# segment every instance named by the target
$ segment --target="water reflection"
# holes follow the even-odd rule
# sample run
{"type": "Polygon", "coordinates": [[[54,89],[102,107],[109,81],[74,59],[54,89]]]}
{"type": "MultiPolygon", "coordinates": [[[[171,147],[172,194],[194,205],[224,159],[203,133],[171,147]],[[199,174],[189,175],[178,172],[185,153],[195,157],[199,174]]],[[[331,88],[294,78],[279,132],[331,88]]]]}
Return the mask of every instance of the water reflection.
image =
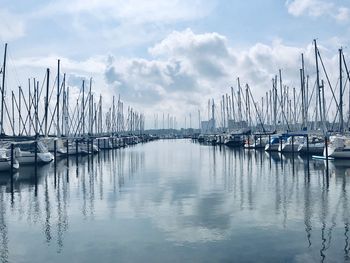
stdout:
{"type": "Polygon", "coordinates": [[[0,174],[0,262],[19,262],[28,256],[37,262],[47,261],[54,262],[70,261],[73,255],[76,262],[97,261],[109,261],[114,256],[120,256],[120,261],[153,261],[157,259],[172,261],[215,261],[239,258],[243,261],[251,260],[254,255],[261,255],[262,261],[316,262],[349,261],[349,233],[348,188],[350,172],[350,165],[346,162],[330,162],[328,176],[325,171],[325,163],[296,156],[236,149],[219,146],[204,146],[184,140],[175,141],[167,140],[128,148],[102,152],[94,157],[88,156],[63,159],[49,165],[38,167],[36,175],[33,167],[23,167],[12,177],[6,174],[0,174]],[[160,249],[156,254],[152,252],[155,248],[160,249]],[[77,257],[76,248],[81,252],[77,257]]]}

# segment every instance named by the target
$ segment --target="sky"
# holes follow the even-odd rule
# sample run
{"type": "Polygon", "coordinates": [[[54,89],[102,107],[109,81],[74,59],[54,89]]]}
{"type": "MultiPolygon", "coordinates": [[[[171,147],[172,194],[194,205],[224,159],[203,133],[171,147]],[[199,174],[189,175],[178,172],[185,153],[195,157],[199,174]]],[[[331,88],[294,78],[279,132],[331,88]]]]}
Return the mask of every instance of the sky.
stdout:
{"type": "Polygon", "coordinates": [[[137,0],[58,0],[54,1],[40,0],[2,0],[0,11],[0,45],[8,44],[8,66],[6,88],[8,92],[18,86],[27,87],[28,78],[44,79],[46,68],[51,68],[51,74],[56,74],[57,59],[61,60],[62,72],[67,73],[67,83],[73,90],[72,97],[77,96],[83,79],[93,78],[93,91],[97,96],[102,94],[105,108],[109,107],[113,96],[120,96],[125,103],[146,115],[146,127],[153,127],[155,114],[161,116],[163,112],[177,117],[178,127],[183,126],[190,113],[195,117],[201,109],[203,120],[207,115],[207,101],[211,98],[218,100],[222,94],[230,92],[230,86],[236,88],[238,76],[242,85],[249,84],[257,100],[271,87],[271,79],[281,68],[285,85],[299,89],[300,54],[305,53],[307,74],[312,78],[315,74],[312,41],[317,39],[326,66],[335,85],[337,78],[337,56],[339,47],[343,47],[346,55],[348,50],[350,27],[350,0],[329,0],[244,0],[176,0],[172,1],[156,0],[145,1],[137,0]]]}

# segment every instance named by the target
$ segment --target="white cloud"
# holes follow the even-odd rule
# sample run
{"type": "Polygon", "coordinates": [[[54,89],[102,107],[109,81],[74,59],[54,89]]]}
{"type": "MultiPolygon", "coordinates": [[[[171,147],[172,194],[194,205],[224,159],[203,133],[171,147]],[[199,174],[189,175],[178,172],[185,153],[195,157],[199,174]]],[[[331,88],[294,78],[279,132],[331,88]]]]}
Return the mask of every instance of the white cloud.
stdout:
{"type": "MultiPolygon", "coordinates": [[[[206,109],[206,103],[209,98],[215,98],[217,102],[221,95],[225,93],[230,93],[230,85],[237,89],[236,78],[240,76],[242,88],[247,82],[252,90],[257,102],[272,87],[271,80],[277,74],[279,69],[282,69],[283,84],[290,87],[290,93],[294,87],[299,94],[300,81],[301,53],[304,53],[306,72],[310,77],[309,85],[311,89],[314,85],[315,77],[314,48],[312,43],[302,47],[286,45],[280,39],[268,44],[258,43],[243,49],[239,49],[231,47],[225,37],[217,33],[195,34],[190,28],[183,31],[175,31],[149,49],[151,59],[130,58],[114,59],[107,67],[105,76],[109,86],[117,93],[121,93],[125,100],[136,104],[152,117],[155,111],[159,113],[164,111],[179,117],[191,112],[195,115],[199,107],[204,113],[206,109]]],[[[329,50],[320,45],[319,48],[333,88],[335,88],[337,81],[337,50],[329,50]]],[[[327,81],[321,67],[321,79],[327,81]]],[[[326,88],[326,96],[330,98],[330,88],[326,88]]]]}
{"type": "MultiPolygon", "coordinates": [[[[195,112],[204,105],[209,98],[218,98],[221,94],[230,92],[229,87],[233,85],[236,89],[236,78],[240,77],[243,85],[248,82],[257,97],[263,96],[267,90],[271,88],[271,80],[281,67],[283,71],[284,83],[298,88],[299,82],[300,54],[304,51],[306,59],[312,62],[313,56],[312,45],[302,48],[285,45],[280,41],[276,41],[269,45],[258,43],[243,50],[230,47],[225,36],[215,33],[195,34],[190,28],[183,31],[175,31],[149,49],[151,59],[130,58],[114,59],[107,67],[105,76],[109,86],[117,92],[121,93],[126,100],[138,104],[153,116],[153,112],[169,112],[174,115],[183,116],[191,112],[195,112]]],[[[312,71],[311,65],[307,63],[310,71],[312,71]]]]}
{"type": "Polygon", "coordinates": [[[349,12],[349,8],[342,6],[338,6],[334,3],[330,1],[318,0],[289,0],[285,3],[288,9],[288,12],[294,16],[309,15],[307,16],[316,17],[326,15],[341,22],[349,20],[350,16],[349,12]]]}
{"type": "MultiPolygon", "coordinates": [[[[217,102],[221,95],[225,93],[230,93],[230,85],[237,89],[236,78],[240,77],[242,86],[249,84],[257,101],[271,88],[271,80],[281,67],[283,74],[283,83],[298,90],[300,85],[299,70],[301,65],[300,58],[301,53],[305,53],[305,59],[307,72],[310,76],[310,88],[314,82],[314,52],[312,44],[302,47],[286,45],[280,39],[268,44],[260,43],[241,49],[230,46],[225,36],[215,33],[196,34],[190,28],[183,31],[174,31],[162,40],[149,48],[150,59],[135,57],[99,56],[80,61],[61,57],[62,71],[74,76],[69,81],[78,88],[82,78],[92,77],[94,81],[93,89],[98,95],[102,93],[104,97],[104,106],[108,107],[112,97],[120,94],[122,99],[147,115],[149,123],[153,122],[154,113],[160,113],[165,112],[177,117],[178,123],[182,124],[185,116],[192,112],[192,116],[196,116],[198,108],[206,113],[206,102],[211,98],[215,98],[217,102]]],[[[16,67],[41,69],[42,73],[46,67],[56,68],[58,55],[49,55],[45,57],[34,57],[15,60],[16,67]]],[[[332,83],[336,83],[337,71],[337,53],[320,47],[325,65],[329,71],[332,83]]]]}
{"type": "Polygon", "coordinates": [[[142,47],[160,39],[171,31],[170,27],[182,23],[195,21],[204,18],[210,14],[214,8],[216,0],[197,0],[193,1],[179,0],[170,1],[156,0],[147,1],[137,0],[126,1],[120,0],[101,0],[97,1],[71,0],[60,0],[56,1],[52,1],[29,15],[32,20],[41,20],[49,19],[69,31],[68,35],[74,34],[74,40],[79,39],[86,42],[94,41],[97,46],[87,46],[88,50],[94,49],[115,50],[119,48],[142,47]],[[103,45],[99,44],[103,41],[103,45]]]}
{"type": "Polygon", "coordinates": [[[230,71],[236,58],[231,54],[227,44],[226,38],[216,33],[200,34],[196,35],[189,29],[179,32],[175,31],[169,35],[164,40],[150,48],[149,52],[152,57],[151,60],[137,58],[125,59],[115,59],[108,67],[105,74],[108,84],[122,94],[126,100],[143,105],[143,107],[151,107],[153,110],[170,112],[173,114],[184,114],[189,110],[196,111],[202,102],[203,94],[212,94],[219,89],[227,86],[231,75],[230,71]]]}
{"type": "Polygon", "coordinates": [[[293,0],[291,1],[287,1],[288,12],[293,15],[296,16],[300,16],[305,14],[308,15],[313,16],[317,16],[315,17],[322,15],[328,11],[328,9],[332,7],[333,5],[332,3],[323,1],[324,0],[293,0]]]}
{"type": "Polygon", "coordinates": [[[5,9],[0,9],[0,17],[1,21],[0,26],[0,40],[6,42],[24,36],[25,32],[25,27],[23,22],[21,18],[5,9]]]}
{"type": "Polygon", "coordinates": [[[336,15],[336,19],[339,21],[348,21],[350,17],[350,12],[349,8],[341,7],[339,8],[338,9],[338,13],[336,15]]]}

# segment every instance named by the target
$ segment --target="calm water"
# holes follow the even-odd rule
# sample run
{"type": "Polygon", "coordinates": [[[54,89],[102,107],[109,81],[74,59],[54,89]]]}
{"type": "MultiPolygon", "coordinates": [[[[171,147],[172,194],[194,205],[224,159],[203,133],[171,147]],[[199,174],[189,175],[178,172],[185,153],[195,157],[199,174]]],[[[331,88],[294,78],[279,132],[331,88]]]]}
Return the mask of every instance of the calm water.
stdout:
{"type": "Polygon", "coordinates": [[[77,167],[75,158],[58,162],[56,176],[53,163],[38,169],[38,177],[34,176],[34,168],[22,168],[15,179],[12,195],[10,176],[0,175],[0,262],[321,262],[340,262],[349,261],[349,224],[350,220],[349,207],[350,162],[330,164],[330,177],[327,181],[324,161],[310,161],[309,167],[301,157],[271,155],[257,151],[234,150],[224,147],[205,146],[186,140],[170,140],[150,143],[103,153],[93,158],[79,158],[77,167]]]}

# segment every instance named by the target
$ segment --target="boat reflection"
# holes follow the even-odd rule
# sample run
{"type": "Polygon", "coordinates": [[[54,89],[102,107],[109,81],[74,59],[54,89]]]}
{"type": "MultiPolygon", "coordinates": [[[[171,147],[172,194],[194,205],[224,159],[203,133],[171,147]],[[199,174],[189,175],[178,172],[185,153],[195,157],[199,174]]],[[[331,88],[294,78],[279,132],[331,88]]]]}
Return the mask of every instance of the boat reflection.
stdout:
{"type": "MultiPolygon", "coordinates": [[[[55,163],[37,168],[37,173],[30,167],[21,168],[12,179],[10,175],[0,175],[0,261],[4,262],[13,260],[13,244],[9,243],[10,238],[17,238],[16,231],[8,221],[14,222],[22,230],[29,225],[40,229],[40,234],[35,233],[35,237],[55,249],[58,254],[65,250],[69,250],[71,246],[65,246],[66,238],[77,243],[84,230],[96,224],[107,224],[111,232],[119,230],[115,235],[123,239],[122,228],[117,222],[139,223],[151,229],[156,229],[165,240],[178,245],[223,244],[255,242],[255,239],[274,233],[279,244],[283,244],[286,234],[298,251],[297,258],[309,258],[325,261],[334,257],[336,249],[341,247],[344,251],[341,260],[349,260],[349,230],[348,187],[350,180],[350,164],[338,162],[329,162],[330,175],[326,174],[324,161],[318,161],[282,154],[266,153],[262,151],[248,151],[220,146],[208,147],[186,141],[160,141],[147,145],[101,152],[93,157],[85,156],[64,158],[55,163]],[[14,187],[11,193],[11,181],[14,187]]],[[[106,241],[114,243],[114,239],[106,241]]]]}

